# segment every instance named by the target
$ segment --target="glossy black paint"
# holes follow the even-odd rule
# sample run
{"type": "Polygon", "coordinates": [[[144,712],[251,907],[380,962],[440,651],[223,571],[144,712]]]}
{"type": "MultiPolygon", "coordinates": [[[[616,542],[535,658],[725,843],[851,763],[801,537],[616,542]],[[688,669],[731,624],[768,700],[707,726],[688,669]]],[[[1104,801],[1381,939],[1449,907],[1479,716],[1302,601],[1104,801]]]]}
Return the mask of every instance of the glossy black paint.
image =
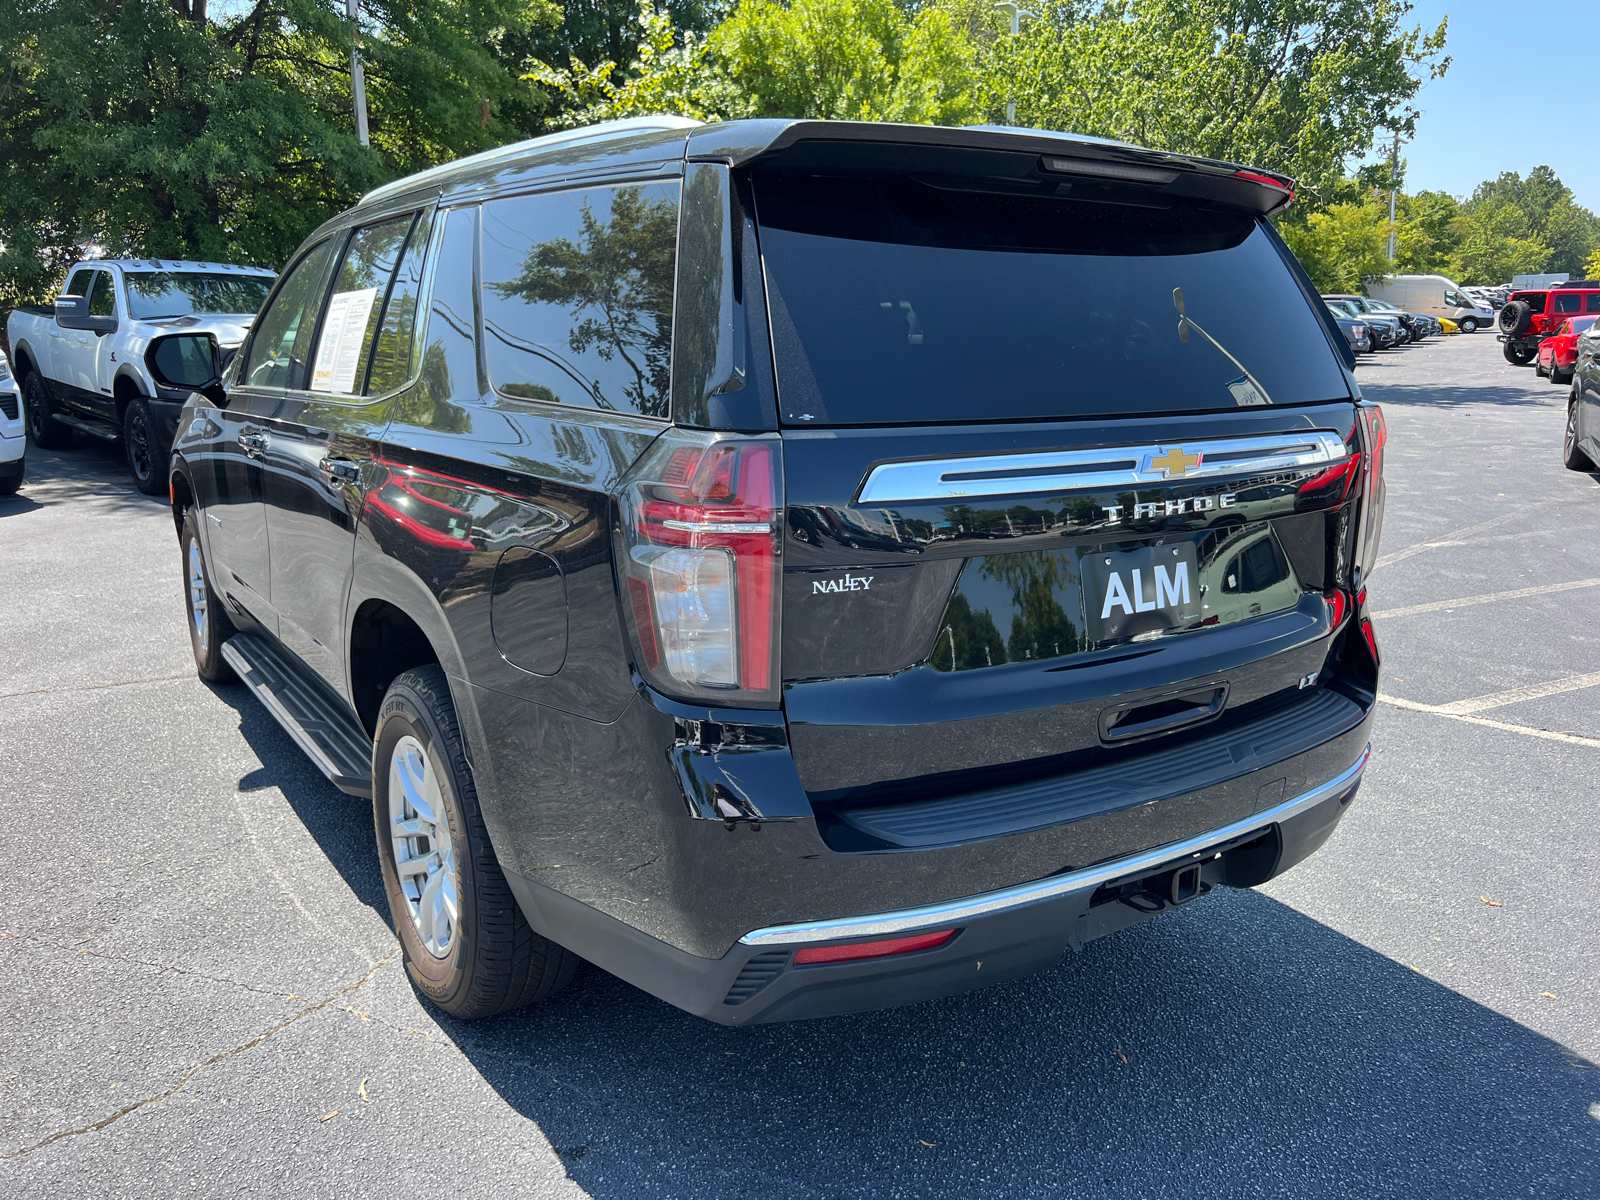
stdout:
{"type": "MultiPolygon", "coordinates": [[[[1351,503],[1305,508],[1306,471],[1228,483],[1240,498],[1229,519],[1270,529],[1303,590],[1291,608],[1146,644],[1098,641],[1070,655],[969,671],[942,671],[929,661],[941,617],[968,560],[1202,535],[1218,515],[1107,524],[1105,509],[1125,496],[1036,496],[1005,504],[858,506],[852,500],[873,463],[898,459],[1330,429],[1358,446],[1353,394],[1320,406],[1111,421],[787,432],[782,711],[710,709],[656,694],[638,679],[619,606],[612,545],[621,483],[667,422],[498,395],[482,363],[472,205],[513,191],[684,177],[675,329],[674,420],[681,425],[754,431],[778,427],[755,212],[738,166],[784,137],[818,156],[827,140],[787,122],[753,122],[683,134],[644,134],[460,173],[338,218],[319,237],[439,201],[423,293],[429,317],[410,381],[371,403],[249,391],[227,380],[226,402],[187,409],[174,462],[205,522],[212,573],[251,626],[275,635],[365,719],[392,674],[429,656],[446,670],[493,845],[535,927],[644,987],[719,1021],[722,996],[752,955],[737,939],[765,925],[889,910],[982,893],[1206,832],[1337,775],[1356,762],[1369,736],[1377,674],[1350,614],[1336,630],[1322,592],[1350,584],[1351,503]],[[1172,772],[1161,789],[1062,823],[916,849],[839,835],[850,812],[896,805],[908,789],[929,797],[970,795],[981,777],[1019,784],[1114,764],[1136,773],[1152,748],[1227,734],[1293,694],[1305,676],[1359,708],[1359,720],[1271,763],[1240,756],[1235,774],[1172,772]],[[1121,748],[1102,745],[1102,714],[1215,682],[1226,685],[1226,706],[1203,728],[1121,748]],[[855,575],[873,577],[869,588],[816,588],[855,575]],[[355,477],[330,475],[324,461],[351,462],[355,477]],[[250,454],[239,438],[266,437],[250,454]]],[[[891,969],[853,968],[832,978],[876,981],[845,998],[776,1004],[788,983],[736,1019],[774,1019],[885,1002],[888,988],[919,995],[891,969]]],[[[1068,929],[996,933],[1025,971],[1061,952],[1068,929]]],[[[969,930],[933,991],[965,986],[966,954],[983,940],[969,930]]],[[[1220,491],[1224,485],[1174,482],[1137,491],[1141,501],[1220,491]]],[[[938,152],[946,131],[920,138],[917,156],[938,152]]]]}

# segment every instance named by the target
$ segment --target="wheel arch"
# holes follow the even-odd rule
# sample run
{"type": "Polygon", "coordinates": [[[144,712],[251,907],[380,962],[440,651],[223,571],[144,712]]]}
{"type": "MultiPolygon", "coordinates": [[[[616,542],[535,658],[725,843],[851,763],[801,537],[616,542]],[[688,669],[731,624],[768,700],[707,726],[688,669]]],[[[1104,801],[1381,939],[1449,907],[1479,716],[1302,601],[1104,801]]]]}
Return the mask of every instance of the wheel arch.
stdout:
{"type": "Polygon", "coordinates": [[[17,370],[17,377],[20,381],[30,373],[42,373],[38,365],[38,358],[26,339],[20,341],[12,350],[12,354],[17,370]]]}
{"type": "Polygon", "coordinates": [[[186,466],[181,464],[171,470],[169,477],[169,496],[171,512],[177,533],[181,540],[184,513],[195,504],[195,492],[186,466]]]}
{"type": "MultiPolygon", "coordinates": [[[[358,563],[347,602],[347,667],[350,699],[367,733],[375,733],[378,710],[389,684],[405,670],[436,662],[450,681],[464,677],[464,662],[447,618],[436,597],[423,581],[395,560],[385,557],[358,563]]],[[[451,690],[458,714],[465,717],[463,699],[452,681],[451,690]]]]}
{"type": "Polygon", "coordinates": [[[115,376],[113,383],[113,394],[118,422],[125,420],[128,405],[134,398],[149,398],[150,392],[145,381],[132,364],[121,364],[115,376]]]}

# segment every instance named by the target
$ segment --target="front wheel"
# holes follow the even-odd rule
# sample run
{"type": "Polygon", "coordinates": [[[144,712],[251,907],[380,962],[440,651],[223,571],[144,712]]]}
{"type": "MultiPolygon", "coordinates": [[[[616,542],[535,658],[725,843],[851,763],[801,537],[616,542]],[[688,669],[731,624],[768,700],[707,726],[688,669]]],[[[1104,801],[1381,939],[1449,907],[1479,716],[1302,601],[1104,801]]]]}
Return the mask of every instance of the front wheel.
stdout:
{"type": "Polygon", "coordinates": [[[1478,322],[1473,318],[1469,317],[1464,319],[1460,322],[1460,328],[1463,333],[1475,333],[1478,328],[1478,322]]]}
{"type": "Polygon", "coordinates": [[[1542,355],[1536,358],[1535,367],[1537,377],[1545,377],[1547,373],[1542,355]]]}
{"type": "Polygon", "coordinates": [[[26,414],[25,426],[28,440],[41,449],[61,449],[70,446],[72,439],[72,428],[54,419],[54,402],[47,385],[38,371],[30,371],[23,384],[26,414]]]}
{"type": "Polygon", "coordinates": [[[1567,422],[1563,445],[1563,460],[1566,467],[1573,471],[1591,472],[1595,470],[1595,465],[1589,457],[1579,446],[1578,421],[1579,398],[1575,388],[1574,393],[1569,401],[1567,422]]]}
{"type": "Polygon", "coordinates": [[[388,689],[379,712],[373,763],[374,818],[380,864],[393,922],[413,985],[438,1007],[461,1020],[486,1017],[552,996],[571,980],[580,960],[575,954],[531,930],[507,884],[484,825],[445,674],[435,665],[402,673],[388,689]]]}
{"type": "Polygon", "coordinates": [[[161,492],[165,481],[152,419],[145,399],[135,398],[129,402],[124,417],[124,449],[135,487],[143,494],[154,495],[161,492]]]}
{"type": "Polygon", "coordinates": [[[186,606],[192,653],[198,674],[203,678],[218,683],[234,683],[238,678],[221,654],[221,645],[235,633],[235,628],[210,584],[203,549],[201,545],[196,510],[192,507],[184,512],[180,542],[186,583],[186,606]]]}

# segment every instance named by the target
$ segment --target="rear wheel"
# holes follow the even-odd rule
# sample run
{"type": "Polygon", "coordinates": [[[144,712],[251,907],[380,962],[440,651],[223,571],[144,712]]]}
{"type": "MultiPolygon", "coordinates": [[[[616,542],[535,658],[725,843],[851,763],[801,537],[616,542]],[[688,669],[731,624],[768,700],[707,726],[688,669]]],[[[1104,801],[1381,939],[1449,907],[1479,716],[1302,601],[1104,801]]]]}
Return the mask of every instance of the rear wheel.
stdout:
{"type": "Polygon", "coordinates": [[[1504,356],[1507,361],[1515,365],[1525,365],[1533,359],[1537,353],[1535,349],[1531,349],[1518,343],[1507,341],[1504,347],[1504,356]]]}
{"type": "Polygon", "coordinates": [[[576,955],[534,932],[523,916],[495,856],[480,811],[444,672],[435,665],[403,673],[390,685],[379,712],[374,755],[374,816],[380,863],[392,918],[414,986],[445,1012],[462,1019],[486,1017],[549,997],[570,982],[580,960],[576,955]]]}
{"type": "Polygon", "coordinates": [[[133,398],[125,411],[123,435],[125,452],[133,480],[139,491],[147,495],[155,495],[163,490],[165,472],[160,457],[152,421],[145,399],[133,398]]]}
{"type": "Polygon", "coordinates": [[[1474,333],[1478,328],[1478,323],[1475,318],[1470,317],[1463,319],[1460,324],[1461,331],[1465,333],[1474,333]]]}
{"type": "Polygon", "coordinates": [[[195,508],[185,510],[182,527],[181,544],[186,585],[186,605],[192,653],[198,674],[203,678],[218,683],[235,682],[237,677],[221,654],[221,645],[236,632],[231,620],[211,587],[199,535],[198,517],[195,508]]]}
{"type": "Polygon", "coordinates": [[[54,420],[55,406],[47,385],[38,371],[30,371],[23,384],[26,414],[25,426],[28,439],[40,449],[58,449],[70,446],[72,439],[72,428],[54,420]]]}
{"type": "Polygon", "coordinates": [[[1579,401],[1578,391],[1575,387],[1568,406],[1568,415],[1563,446],[1563,460],[1566,468],[1577,471],[1591,472],[1596,469],[1590,457],[1579,447],[1578,419],[1579,401]]]}

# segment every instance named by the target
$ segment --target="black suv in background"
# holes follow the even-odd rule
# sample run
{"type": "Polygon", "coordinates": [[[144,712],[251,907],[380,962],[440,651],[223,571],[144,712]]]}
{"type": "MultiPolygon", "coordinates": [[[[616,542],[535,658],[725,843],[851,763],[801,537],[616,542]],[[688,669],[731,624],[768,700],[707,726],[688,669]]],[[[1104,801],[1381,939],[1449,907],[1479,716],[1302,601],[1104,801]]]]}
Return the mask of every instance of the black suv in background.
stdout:
{"type": "Polygon", "coordinates": [[[582,957],[689,1011],[729,1024],[821,1015],[924,999],[1032,972],[1088,941],[1226,887],[1260,885],[1320,847],[1353,799],[1366,762],[1380,664],[1363,591],[1382,527],[1384,421],[1360,396],[1343,334],[1265,218],[1290,201],[1290,180],[1236,166],[1048,133],[779,120],[716,124],[644,117],[508,147],[382,187],[316,232],[288,265],[240,352],[184,411],[170,475],[196,661],[206,679],[241,678],[340,790],[371,799],[387,896],[415,986],[450,1014],[481,1017],[554,993],[582,957]]]}

